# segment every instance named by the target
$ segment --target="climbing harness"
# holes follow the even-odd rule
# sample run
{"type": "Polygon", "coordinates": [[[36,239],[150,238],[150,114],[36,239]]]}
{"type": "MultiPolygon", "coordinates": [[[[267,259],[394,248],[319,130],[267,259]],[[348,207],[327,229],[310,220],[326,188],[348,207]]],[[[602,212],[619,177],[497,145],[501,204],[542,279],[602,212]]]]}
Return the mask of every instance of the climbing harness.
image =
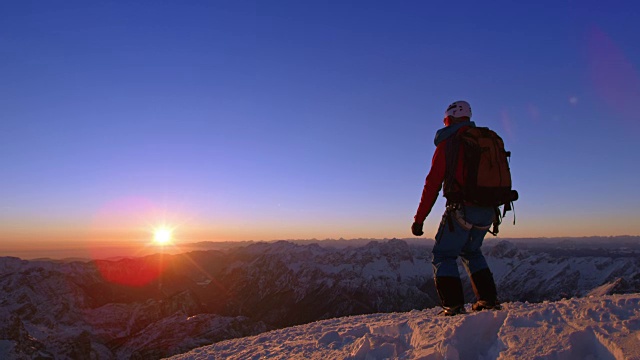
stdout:
{"type": "MultiPolygon", "coordinates": [[[[464,207],[459,204],[450,204],[446,206],[445,217],[448,223],[450,232],[454,232],[455,228],[453,222],[454,219],[465,231],[469,231],[473,228],[481,230],[489,230],[492,225],[483,226],[479,226],[466,221],[464,207]]],[[[495,228],[495,220],[493,224],[495,228]]]]}

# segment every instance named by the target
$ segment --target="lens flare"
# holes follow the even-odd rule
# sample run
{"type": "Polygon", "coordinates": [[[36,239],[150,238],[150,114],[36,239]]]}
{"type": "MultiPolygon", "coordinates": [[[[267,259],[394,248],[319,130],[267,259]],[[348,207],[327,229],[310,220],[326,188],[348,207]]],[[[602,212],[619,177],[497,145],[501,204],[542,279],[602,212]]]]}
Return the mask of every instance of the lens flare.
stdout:
{"type": "Polygon", "coordinates": [[[154,242],[159,245],[164,246],[162,245],[167,245],[171,243],[173,233],[172,229],[166,227],[163,227],[155,229],[154,234],[154,242]]]}
{"type": "Polygon", "coordinates": [[[640,74],[634,64],[620,47],[599,27],[595,26],[591,29],[589,49],[590,53],[590,73],[593,85],[597,93],[610,108],[611,112],[624,122],[636,128],[639,123],[640,104],[637,100],[640,96],[640,74]]]}

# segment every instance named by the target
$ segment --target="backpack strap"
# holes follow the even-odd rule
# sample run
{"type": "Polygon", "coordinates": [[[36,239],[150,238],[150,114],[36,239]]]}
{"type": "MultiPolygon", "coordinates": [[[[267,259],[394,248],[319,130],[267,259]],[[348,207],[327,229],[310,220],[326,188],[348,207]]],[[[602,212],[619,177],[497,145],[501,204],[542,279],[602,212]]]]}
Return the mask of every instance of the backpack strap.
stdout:
{"type": "Polygon", "coordinates": [[[514,218],[513,223],[514,226],[516,224],[516,220],[515,209],[513,201],[512,201],[507,203],[504,205],[503,216],[502,214],[503,218],[505,216],[507,211],[513,211],[514,218]]]}
{"type": "Polygon", "coordinates": [[[519,197],[519,195],[517,191],[513,190],[511,193],[511,197],[510,201],[509,201],[504,204],[504,208],[502,216],[503,217],[505,216],[507,211],[513,211],[514,215],[514,219],[513,224],[515,225],[516,223],[516,219],[514,203],[519,197]]]}
{"type": "Polygon", "coordinates": [[[500,208],[495,206],[494,211],[495,213],[493,225],[493,229],[488,231],[490,233],[494,236],[497,236],[499,232],[499,226],[501,225],[502,221],[503,215],[500,214],[500,208]]]}
{"type": "Polygon", "coordinates": [[[497,207],[494,208],[495,212],[495,219],[493,223],[493,229],[489,231],[493,236],[497,236],[499,232],[499,227],[502,223],[502,219],[506,216],[506,212],[509,211],[513,211],[514,215],[513,225],[514,223],[514,226],[516,222],[515,209],[512,200],[512,202],[505,203],[504,206],[502,214],[500,213],[500,209],[501,208],[497,207]]]}

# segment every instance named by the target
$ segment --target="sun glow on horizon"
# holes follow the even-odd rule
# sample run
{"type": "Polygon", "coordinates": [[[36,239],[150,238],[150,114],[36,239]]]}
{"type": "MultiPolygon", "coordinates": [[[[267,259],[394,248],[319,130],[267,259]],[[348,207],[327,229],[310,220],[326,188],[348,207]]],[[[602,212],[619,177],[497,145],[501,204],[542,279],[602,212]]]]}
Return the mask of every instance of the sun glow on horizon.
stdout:
{"type": "Polygon", "coordinates": [[[159,227],[154,230],[154,243],[161,246],[168,245],[172,242],[173,232],[173,230],[167,227],[159,227]]]}

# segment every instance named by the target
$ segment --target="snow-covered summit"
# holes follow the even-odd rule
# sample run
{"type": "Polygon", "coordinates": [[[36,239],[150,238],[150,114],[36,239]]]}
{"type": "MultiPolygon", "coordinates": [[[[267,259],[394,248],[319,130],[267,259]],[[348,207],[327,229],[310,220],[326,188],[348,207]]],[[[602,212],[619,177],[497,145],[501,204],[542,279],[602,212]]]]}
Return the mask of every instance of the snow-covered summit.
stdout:
{"type": "Polygon", "coordinates": [[[532,304],[526,303],[506,303],[503,311],[486,311],[453,317],[438,316],[438,309],[399,313],[373,314],[331,319],[273,331],[245,338],[224,341],[172,357],[176,360],[199,359],[362,359],[559,359],[640,359],[640,294],[630,294],[565,300],[532,304]]]}

